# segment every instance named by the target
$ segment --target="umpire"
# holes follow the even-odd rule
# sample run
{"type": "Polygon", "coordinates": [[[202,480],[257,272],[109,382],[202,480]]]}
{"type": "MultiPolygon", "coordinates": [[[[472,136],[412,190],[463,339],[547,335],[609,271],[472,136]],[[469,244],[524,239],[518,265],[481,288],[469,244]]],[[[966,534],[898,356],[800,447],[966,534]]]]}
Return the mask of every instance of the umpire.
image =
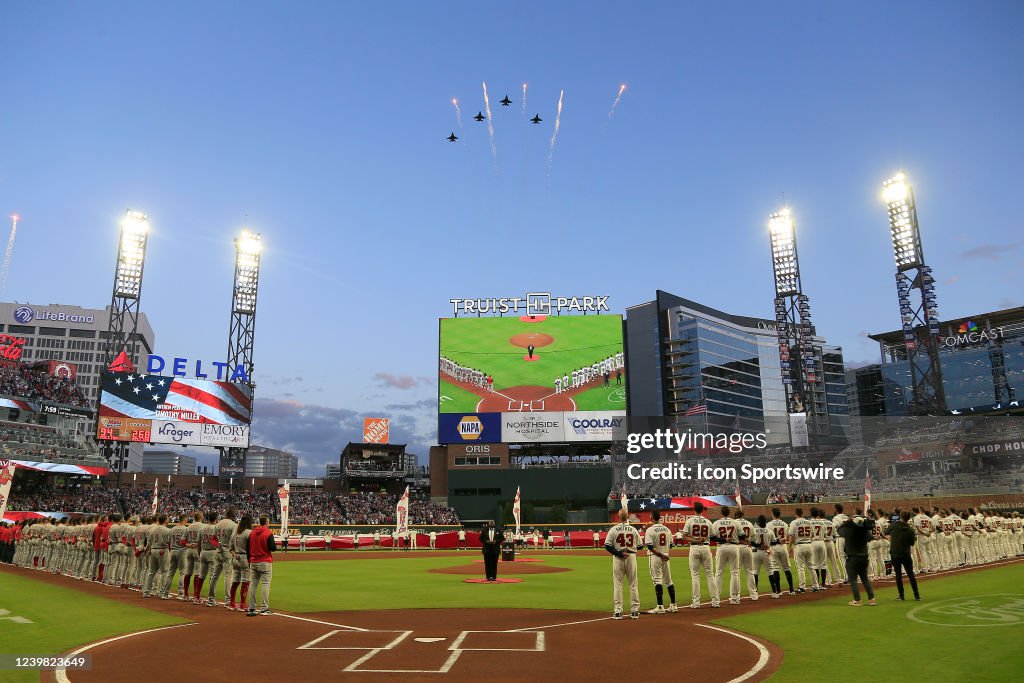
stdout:
{"type": "Polygon", "coordinates": [[[912,548],[916,541],[916,532],[908,523],[912,514],[908,511],[901,511],[899,520],[893,521],[890,525],[887,533],[890,543],[890,552],[892,564],[895,574],[899,600],[905,600],[905,595],[901,572],[905,569],[915,600],[921,600],[913,568],[912,548]]]}

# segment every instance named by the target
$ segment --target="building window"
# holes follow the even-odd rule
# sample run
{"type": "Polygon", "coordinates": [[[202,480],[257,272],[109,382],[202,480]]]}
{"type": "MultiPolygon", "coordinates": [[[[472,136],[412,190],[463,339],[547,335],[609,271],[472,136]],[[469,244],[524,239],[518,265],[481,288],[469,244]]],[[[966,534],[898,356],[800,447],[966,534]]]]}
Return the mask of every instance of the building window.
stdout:
{"type": "Polygon", "coordinates": [[[66,336],[66,328],[40,327],[38,332],[40,335],[47,336],[63,337],[66,336]]]}
{"type": "Polygon", "coordinates": [[[70,337],[87,338],[92,339],[96,338],[96,330],[70,329],[69,334],[70,337]]]}
{"type": "Polygon", "coordinates": [[[25,326],[12,324],[8,326],[8,331],[13,333],[24,334],[35,334],[37,329],[33,326],[25,326]]]}

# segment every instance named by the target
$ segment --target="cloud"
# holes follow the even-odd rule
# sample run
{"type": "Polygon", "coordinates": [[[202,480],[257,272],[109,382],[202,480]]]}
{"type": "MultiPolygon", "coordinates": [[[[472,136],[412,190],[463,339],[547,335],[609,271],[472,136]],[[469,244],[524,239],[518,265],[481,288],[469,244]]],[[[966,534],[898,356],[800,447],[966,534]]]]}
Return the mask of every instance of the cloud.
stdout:
{"type": "Polygon", "coordinates": [[[961,275],[954,275],[945,279],[943,284],[948,286],[949,285],[953,285],[957,283],[961,279],[961,275]]]}
{"type": "Polygon", "coordinates": [[[961,253],[961,258],[968,259],[976,259],[993,261],[997,261],[1011,252],[1015,252],[1021,247],[1021,243],[1012,243],[1004,245],[990,244],[985,244],[977,246],[961,253]]]}
{"type": "Polygon", "coordinates": [[[397,375],[385,372],[378,372],[372,378],[379,382],[381,386],[385,386],[401,390],[408,390],[429,382],[429,378],[419,377],[415,377],[408,375],[397,375]]]}
{"type": "Polygon", "coordinates": [[[410,403],[384,405],[385,410],[390,411],[416,411],[426,409],[436,410],[437,406],[437,398],[430,398],[410,403]]]}
{"type": "Polygon", "coordinates": [[[350,442],[359,442],[362,437],[363,417],[378,416],[385,412],[390,419],[390,442],[407,444],[407,451],[420,456],[420,465],[426,465],[430,445],[436,440],[436,403],[427,400],[390,406],[384,411],[365,411],[346,408],[337,408],[292,400],[272,398],[257,398],[253,409],[252,443],[291,452],[299,458],[299,476],[324,477],[326,463],[338,464],[342,449],[350,442]]]}

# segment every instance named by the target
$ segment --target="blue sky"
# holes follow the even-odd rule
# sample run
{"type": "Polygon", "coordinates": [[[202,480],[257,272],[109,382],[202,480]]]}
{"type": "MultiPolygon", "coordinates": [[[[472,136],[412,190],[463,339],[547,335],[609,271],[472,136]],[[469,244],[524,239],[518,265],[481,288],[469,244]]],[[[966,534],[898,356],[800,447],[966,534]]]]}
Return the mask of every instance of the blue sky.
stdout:
{"type": "Polygon", "coordinates": [[[657,287],[739,314],[771,316],[771,273],[765,219],[785,199],[797,217],[803,279],[820,332],[844,346],[848,361],[872,361],[878,350],[863,335],[898,327],[892,268],[880,181],[902,168],[915,183],[926,253],[937,275],[940,314],[945,320],[1022,303],[1018,285],[1024,254],[1018,196],[1022,185],[1024,8],[1017,2],[656,4],[586,3],[62,3],[7,3],[1,9],[0,212],[23,215],[5,296],[21,301],[103,306],[109,299],[118,217],[127,206],[148,212],[154,223],[142,300],[163,354],[220,359],[226,346],[233,236],[244,224],[263,232],[266,242],[256,339],[257,437],[301,453],[304,474],[320,474],[368,414],[394,417],[393,431],[424,457],[434,436],[436,326],[451,297],[517,295],[527,291],[610,295],[615,311],[651,298],[657,287]],[[492,98],[495,155],[485,126],[469,118],[483,107],[481,80],[492,98]],[[560,129],[548,164],[557,97],[565,90],[560,129]],[[607,116],[620,83],[629,84],[613,117],[607,116]],[[456,122],[452,96],[463,106],[463,126],[456,122]],[[505,110],[496,103],[506,92],[516,102],[505,110]],[[522,82],[528,82],[526,115],[521,104],[522,82]]]}

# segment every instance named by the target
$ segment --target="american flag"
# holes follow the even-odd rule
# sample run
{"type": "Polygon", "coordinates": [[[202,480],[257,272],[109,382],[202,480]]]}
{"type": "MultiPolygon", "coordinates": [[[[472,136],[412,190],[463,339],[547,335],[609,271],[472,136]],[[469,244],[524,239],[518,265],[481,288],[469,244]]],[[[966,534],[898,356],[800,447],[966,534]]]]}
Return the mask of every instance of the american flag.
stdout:
{"type": "Polygon", "coordinates": [[[683,415],[688,416],[703,414],[707,414],[707,408],[705,400],[701,399],[697,404],[687,409],[683,415]]]}
{"type": "Polygon", "coordinates": [[[249,387],[241,384],[130,373],[108,373],[103,375],[103,381],[99,415],[103,417],[121,417],[142,419],[173,420],[208,424],[249,425],[251,412],[251,393],[249,387]]]}
{"type": "Polygon", "coordinates": [[[864,513],[866,516],[870,509],[871,503],[871,492],[872,484],[871,479],[870,472],[867,472],[866,475],[865,485],[864,502],[864,513]]]}

